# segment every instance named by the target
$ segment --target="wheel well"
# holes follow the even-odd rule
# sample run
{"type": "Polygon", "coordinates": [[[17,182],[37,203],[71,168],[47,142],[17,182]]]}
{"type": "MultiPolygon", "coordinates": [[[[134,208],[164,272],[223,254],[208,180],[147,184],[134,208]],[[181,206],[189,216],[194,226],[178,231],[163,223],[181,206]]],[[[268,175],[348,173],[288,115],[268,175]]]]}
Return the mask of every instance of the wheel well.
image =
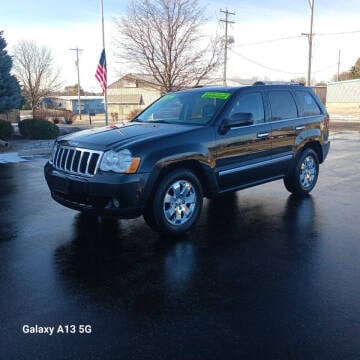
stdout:
{"type": "Polygon", "coordinates": [[[210,196],[211,192],[211,188],[209,180],[206,175],[204,170],[200,164],[196,161],[190,160],[186,160],[188,161],[183,161],[168,165],[161,170],[152,188],[154,189],[159,183],[165,175],[176,169],[186,169],[192,171],[196,176],[201,184],[204,196],[210,196]]]}
{"type": "Polygon", "coordinates": [[[313,149],[316,153],[318,157],[319,161],[319,163],[322,163],[323,161],[323,155],[322,148],[319,142],[315,141],[314,141],[307,143],[304,147],[304,149],[309,148],[313,149]]]}

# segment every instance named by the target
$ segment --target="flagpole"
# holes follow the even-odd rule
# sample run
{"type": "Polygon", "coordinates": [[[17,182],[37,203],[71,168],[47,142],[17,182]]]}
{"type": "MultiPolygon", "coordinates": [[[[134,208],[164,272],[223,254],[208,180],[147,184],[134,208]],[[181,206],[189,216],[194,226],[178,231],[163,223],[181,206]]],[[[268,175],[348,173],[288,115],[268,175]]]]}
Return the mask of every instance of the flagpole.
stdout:
{"type": "MultiPolygon", "coordinates": [[[[104,25],[104,21],[103,4],[103,0],[99,0],[101,1],[101,11],[102,29],[102,38],[103,48],[105,51],[105,40],[104,25]]],[[[105,124],[107,127],[108,123],[108,113],[107,94],[107,87],[105,87],[104,95],[104,99],[105,117],[105,124]]],[[[107,68],[107,63],[106,66],[107,68]]]]}

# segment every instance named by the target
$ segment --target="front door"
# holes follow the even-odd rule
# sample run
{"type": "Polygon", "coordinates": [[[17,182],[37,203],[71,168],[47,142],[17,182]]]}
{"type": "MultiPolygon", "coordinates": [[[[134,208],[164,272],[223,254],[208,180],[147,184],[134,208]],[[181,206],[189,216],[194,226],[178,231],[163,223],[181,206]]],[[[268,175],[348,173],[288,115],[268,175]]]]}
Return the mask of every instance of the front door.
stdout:
{"type": "Polygon", "coordinates": [[[216,144],[216,164],[218,180],[220,191],[224,191],[237,189],[261,182],[259,179],[265,179],[271,176],[271,125],[265,121],[265,115],[263,93],[261,90],[249,90],[240,92],[225,112],[222,120],[230,119],[240,113],[245,114],[250,114],[252,123],[230,128],[225,134],[217,133],[216,144]]]}

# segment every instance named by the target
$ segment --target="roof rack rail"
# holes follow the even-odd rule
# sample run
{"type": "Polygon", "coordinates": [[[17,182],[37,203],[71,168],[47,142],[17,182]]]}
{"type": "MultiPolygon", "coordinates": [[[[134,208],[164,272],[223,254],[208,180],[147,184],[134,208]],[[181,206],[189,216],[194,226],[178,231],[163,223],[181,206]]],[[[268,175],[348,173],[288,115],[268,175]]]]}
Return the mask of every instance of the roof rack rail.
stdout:
{"type": "Polygon", "coordinates": [[[257,81],[252,84],[254,85],[298,85],[303,86],[306,84],[299,82],[291,82],[273,81],[257,81]]]}
{"type": "Polygon", "coordinates": [[[205,85],[198,84],[200,85],[196,85],[191,88],[197,88],[212,87],[223,87],[222,85],[214,84],[203,84],[205,85]]]}

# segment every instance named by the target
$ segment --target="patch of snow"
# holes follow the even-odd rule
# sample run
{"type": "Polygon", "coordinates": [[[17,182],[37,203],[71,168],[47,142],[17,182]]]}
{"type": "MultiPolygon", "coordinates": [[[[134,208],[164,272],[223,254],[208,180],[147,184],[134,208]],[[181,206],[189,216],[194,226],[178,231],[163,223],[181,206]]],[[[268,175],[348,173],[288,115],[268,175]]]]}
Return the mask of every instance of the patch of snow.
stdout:
{"type": "Polygon", "coordinates": [[[16,163],[30,161],[20,156],[19,156],[17,152],[10,152],[8,153],[0,154],[0,164],[3,163],[16,163]]]}

